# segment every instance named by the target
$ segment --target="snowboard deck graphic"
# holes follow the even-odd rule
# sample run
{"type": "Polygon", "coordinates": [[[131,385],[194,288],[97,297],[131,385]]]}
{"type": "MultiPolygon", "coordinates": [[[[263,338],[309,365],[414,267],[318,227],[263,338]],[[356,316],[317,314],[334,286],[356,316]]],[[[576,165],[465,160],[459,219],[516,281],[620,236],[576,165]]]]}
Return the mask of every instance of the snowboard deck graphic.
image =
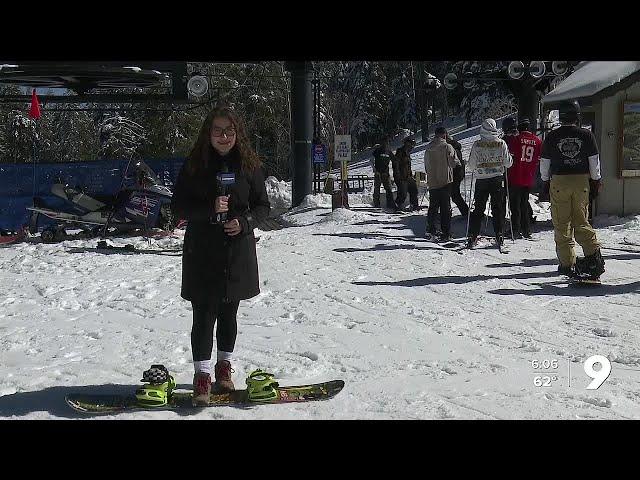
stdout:
{"type": "Polygon", "coordinates": [[[104,414],[140,410],[171,410],[183,408],[198,409],[219,406],[239,406],[243,407],[266,404],[296,403],[329,399],[338,394],[344,388],[344,380],[334,380],[316,384],[278,387],[276,398],[264,401],[248,401],[246,390],[238,390],[228,393],[211,393],[208,405],[196,406],[192,405],[192,391],[182,390],[173,392],[168,403],[159,407],[141,405],[133,394],[129,395],[110,395],[70,394],[65,397],[65,401],[70,407],[79,412],[86,413],[104,414]]]}

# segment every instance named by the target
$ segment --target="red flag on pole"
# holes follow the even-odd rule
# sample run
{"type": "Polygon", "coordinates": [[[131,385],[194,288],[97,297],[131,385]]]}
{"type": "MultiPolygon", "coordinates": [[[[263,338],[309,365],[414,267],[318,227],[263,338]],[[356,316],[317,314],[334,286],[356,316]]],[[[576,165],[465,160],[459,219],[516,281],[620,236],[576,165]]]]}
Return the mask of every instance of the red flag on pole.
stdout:
{"type": "Polygon", "coordinates": [[[41,114],[41,112],[39,102],[36,93],[36,89],[33,89],[32,94],[31,106],[29,111],[29,115],[31,118],[36,120],[40,118],[41,114]]]}

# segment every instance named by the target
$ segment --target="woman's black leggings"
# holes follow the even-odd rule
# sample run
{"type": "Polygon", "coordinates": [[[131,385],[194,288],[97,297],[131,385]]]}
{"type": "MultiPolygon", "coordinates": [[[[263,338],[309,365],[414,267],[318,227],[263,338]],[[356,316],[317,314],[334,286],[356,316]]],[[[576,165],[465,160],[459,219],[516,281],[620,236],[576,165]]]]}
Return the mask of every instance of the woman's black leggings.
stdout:
{"type": "Polygon", "coordinates": [[[201,361],[211,359],[213,344],[213,330],[217,319],[219,324],[216,331],[217,351],[233,352],[237,334],[237,313],[240,302],[222,302],[221,300],[216,303],[201,304],[192,302],[193,316],[193,324],[191,334],[191,342],[193,358],[194,361],[201,361]]]}

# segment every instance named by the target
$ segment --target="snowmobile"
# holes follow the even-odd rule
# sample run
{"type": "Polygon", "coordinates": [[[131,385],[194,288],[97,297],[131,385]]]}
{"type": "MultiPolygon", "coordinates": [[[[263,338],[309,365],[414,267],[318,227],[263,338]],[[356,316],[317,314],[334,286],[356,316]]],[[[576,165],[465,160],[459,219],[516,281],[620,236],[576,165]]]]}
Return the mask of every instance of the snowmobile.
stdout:
{"type": "Polygon", "coordinates": [[[26,237],[26,233],[23,229],[16,231],[7,231],[1,228],[0,229],[0,246],[13,244],[21,241],[26,237]]]}
{"type": "Polygon", "coordinates": [[[41,215],[54,220],[53,225],[46,225],[41,233],[42,241],[49,243],[59,241],[67,235],[65,229],[80,229],[90,236],[105,235],[108,231],[125,232],[137,229],[148,230],[152,228],[159,228],[169,231],[173,230],[175,222],[170,206],[172,195],[171,190],[162,183],[155,174],[142,160],[134,162],[135,172],[134,177],[127,177],[126,172],[119,191],[113,196],[87,195],[80,186],[74,188],[60,180],[50,188],[58,204],[55,208],[39,197],[35,197],[33,207],[26,207],[32,212],[28,231],[35,235],[39,230],[38,222],[41,215]],[[59,206],[59,200],[63,200],[62,207],[59,206]]]}

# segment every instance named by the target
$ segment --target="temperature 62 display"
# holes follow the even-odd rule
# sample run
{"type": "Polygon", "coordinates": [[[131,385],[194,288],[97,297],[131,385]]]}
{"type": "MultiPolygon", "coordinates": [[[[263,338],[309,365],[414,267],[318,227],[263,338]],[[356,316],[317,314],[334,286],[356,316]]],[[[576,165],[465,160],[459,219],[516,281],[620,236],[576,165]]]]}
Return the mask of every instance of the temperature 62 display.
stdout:
{"type": "Polygon", "coordinates": [[[552,386],[552,383],[557,381],[559,376],[555,375],[543,375],[541,376],[535,376],[533,382],[535,386],[540,387],[547,387],[552,386]]]}

